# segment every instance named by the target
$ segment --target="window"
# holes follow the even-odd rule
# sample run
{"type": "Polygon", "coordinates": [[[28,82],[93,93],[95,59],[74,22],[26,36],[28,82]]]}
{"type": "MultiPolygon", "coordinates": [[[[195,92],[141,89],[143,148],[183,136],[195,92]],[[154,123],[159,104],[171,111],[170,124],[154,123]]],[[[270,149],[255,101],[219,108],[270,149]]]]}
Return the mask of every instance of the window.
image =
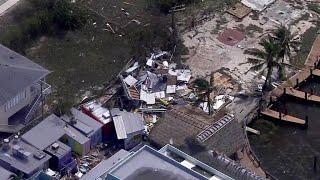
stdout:
{"type": "Polygon", "coordinates": [[[5,111],[7,111],[18,104],[19,103],[23,100],[26,99],[27,93],[25,90],[24,92],[20,93],[9,101],[5,106],[5,111]]]}

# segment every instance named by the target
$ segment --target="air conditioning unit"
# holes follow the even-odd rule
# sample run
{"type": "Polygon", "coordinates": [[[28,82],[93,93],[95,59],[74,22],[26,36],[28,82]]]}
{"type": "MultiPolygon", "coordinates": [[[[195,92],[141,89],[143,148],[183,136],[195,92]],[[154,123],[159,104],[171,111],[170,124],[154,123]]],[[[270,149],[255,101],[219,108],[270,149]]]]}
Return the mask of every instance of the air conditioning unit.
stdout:
{"type": "Polygon", "coordinates": [[[57,150],[59,148],[59,144],[57,143],[53,143],[51,146],[51,147],[53,150],[57,150]]]}
{"type": "Polygon", "coordinates": [[[43,159],[46,155],[45,153],[41,151],[37,151],[37,152],[33,154],[34,157],[39,160],[43,159]]]}

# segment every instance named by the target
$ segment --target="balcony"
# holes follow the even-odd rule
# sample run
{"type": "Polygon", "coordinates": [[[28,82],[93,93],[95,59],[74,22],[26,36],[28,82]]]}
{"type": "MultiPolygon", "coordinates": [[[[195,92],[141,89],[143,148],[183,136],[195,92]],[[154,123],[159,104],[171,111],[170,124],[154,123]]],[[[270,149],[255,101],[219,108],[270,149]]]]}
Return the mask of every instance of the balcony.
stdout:
{"type": "Polygon", "coordinates": [[[41,89],[42,91],[42,95],[44,95],[44,96],[48,95],[52,92],[51,85],[48,84],[44,81],[39,81],[38,83],[34,84],[31,88],[31,94],[34,98],[35,97],[41,94],[41,89]],[[42,84],[42,88],[41,86],[42,84]]]}

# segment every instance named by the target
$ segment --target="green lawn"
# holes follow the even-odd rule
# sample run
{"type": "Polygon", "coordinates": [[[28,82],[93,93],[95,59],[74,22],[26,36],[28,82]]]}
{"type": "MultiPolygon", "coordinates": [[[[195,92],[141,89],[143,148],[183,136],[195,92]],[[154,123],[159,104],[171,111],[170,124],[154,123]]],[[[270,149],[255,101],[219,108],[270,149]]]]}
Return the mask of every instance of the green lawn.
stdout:
{"type": "MultiPolygon", "coordinates": [[[[165,50],[172,48],[172,35],[168,29],[171,23],[170,16],[163,15],[145,0],[127,0],[126,3],[116,0],[98,0],[86,5],[89,9],[89,20],[83,28],[72,31],[63,31],[49,35],[44,35],[32,40],[26,44],[26,48],[21,52],[34,61],[52,71],[47,80],[53,87],[55,91],[54,96],[55,100],[58,96],[63,99],[75,103],[81,99],[81,95],[86,91],[92,91],[92,86],[99,86],[108,84],[124,66],[129,59],[134,58],[140,62],[144,62],[146,57],[154,47],[165,50]],[[115,33],[110,32],[107,23],[111,25],[115,33]]],[[[16,7],[16,11],[13,11],[0,18],[0,25],[6,28],[0,29],[0,39],[6,36],[8,31],[16,28],[20,28],[22,22],[32,17],[33,10],[26,1],[16,7]]]]}

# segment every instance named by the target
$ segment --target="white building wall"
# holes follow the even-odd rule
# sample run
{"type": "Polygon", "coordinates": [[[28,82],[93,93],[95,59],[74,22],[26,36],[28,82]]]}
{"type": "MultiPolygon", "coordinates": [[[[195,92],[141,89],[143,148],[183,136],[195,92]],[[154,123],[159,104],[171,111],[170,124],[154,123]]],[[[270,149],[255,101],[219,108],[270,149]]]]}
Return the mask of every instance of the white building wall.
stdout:
{"type": "Polygon", "coordinates": [[[8,118],[20,110],[24,107],[32,103],[34,97],[32,97],[31,92],[31,88],[29,87],[24,91],[26,91],[26,95],[24,99],[22,99],[14,106],[6,110],[6,106],[5,104],[0,107],[0,125],[8,125],[8,118]]]}

